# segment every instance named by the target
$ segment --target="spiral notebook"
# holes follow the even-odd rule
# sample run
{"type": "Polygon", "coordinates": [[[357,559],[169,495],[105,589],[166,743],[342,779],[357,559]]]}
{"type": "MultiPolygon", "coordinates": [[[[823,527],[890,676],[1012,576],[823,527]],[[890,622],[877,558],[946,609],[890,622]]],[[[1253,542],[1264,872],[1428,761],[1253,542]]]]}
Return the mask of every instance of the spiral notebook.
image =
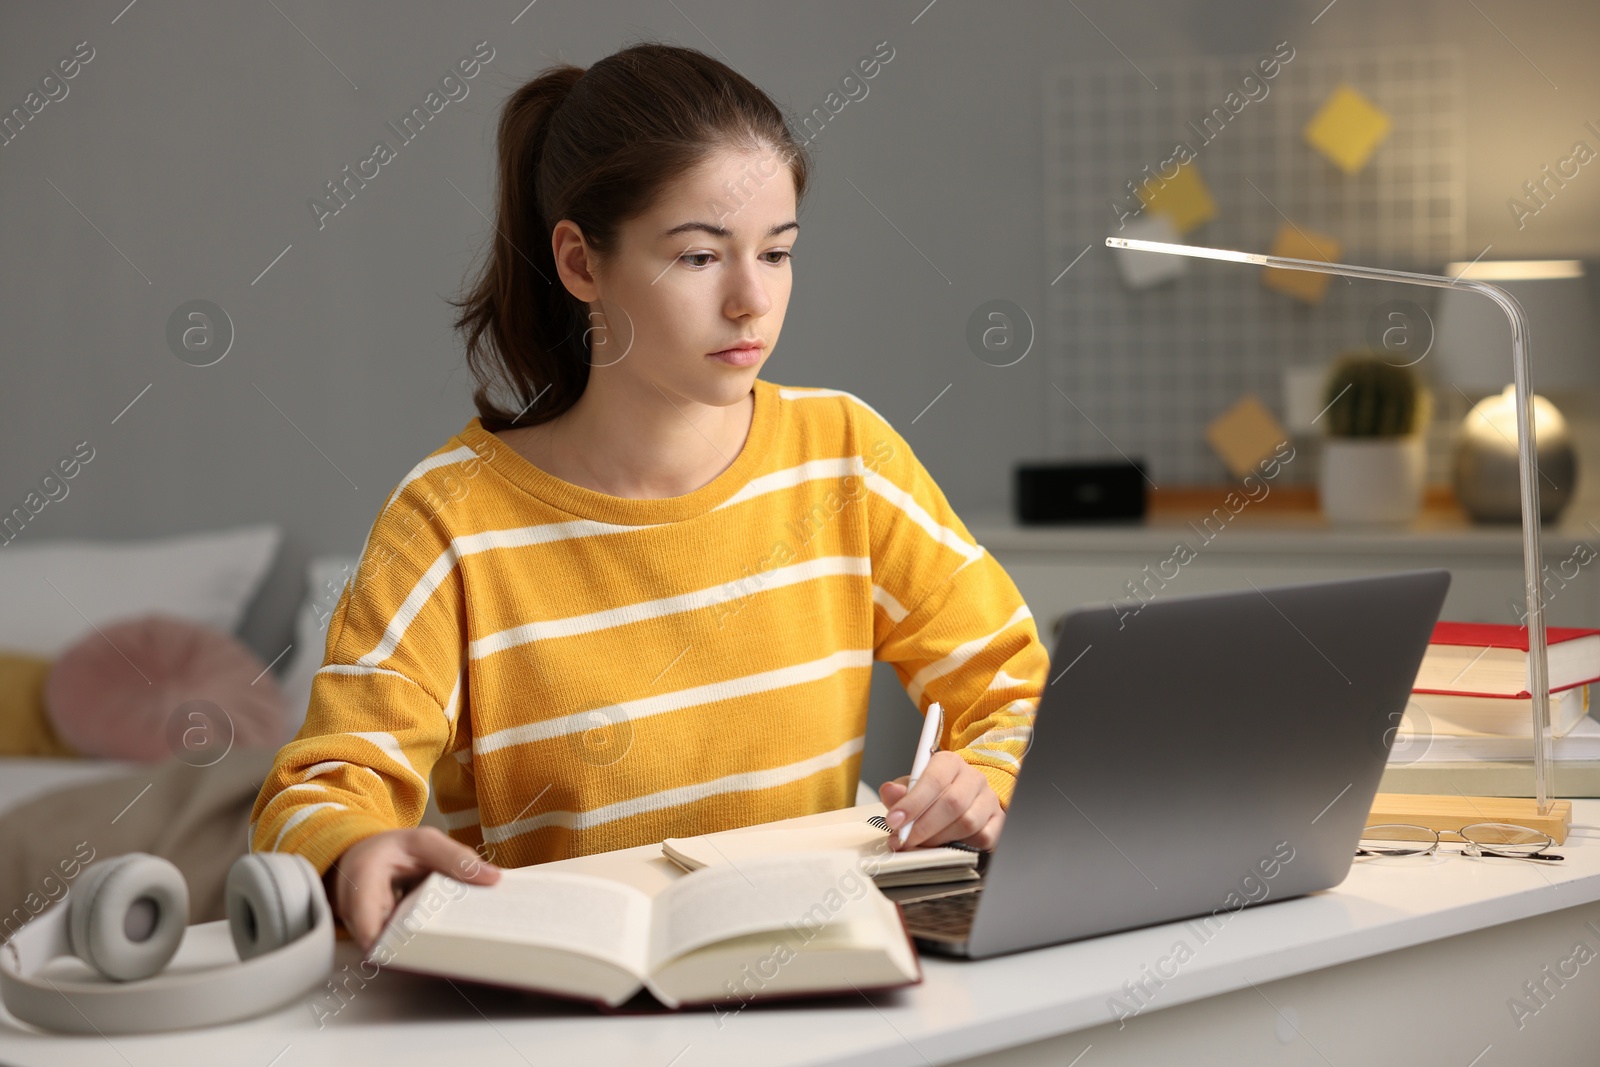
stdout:
{"type": "Polygon", "coordinates": [[[861,868],[880,889],[912,885],[925,885],[978,880],[981,852],[966,845],[947,845],[892,851],[881,804],[859,806],[860,819],[800,827],[775,824],[768,828],[741,828],[685,838],[669,838],[662,843],[663,854],[679,867],[691,871],[724,864],[738,865],[756,857],[835,850],[854,850],[860,857],[861,868]]]}

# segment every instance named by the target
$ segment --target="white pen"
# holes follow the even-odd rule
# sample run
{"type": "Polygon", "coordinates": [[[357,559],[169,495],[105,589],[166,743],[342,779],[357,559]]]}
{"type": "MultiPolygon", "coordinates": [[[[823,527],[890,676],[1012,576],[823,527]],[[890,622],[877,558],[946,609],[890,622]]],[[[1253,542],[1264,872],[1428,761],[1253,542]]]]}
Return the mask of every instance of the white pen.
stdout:
{"type": "MultiPolygon", "coordinates": [[[[942,733],[942,706],[937,702],[933,702],[926,713],[923,726],[908,781],[907,792],[915,785],[925,769],[942,733]]],[[[903,845],[914,822],[914,816],[899,829],[899,841],[903,845]]]]}

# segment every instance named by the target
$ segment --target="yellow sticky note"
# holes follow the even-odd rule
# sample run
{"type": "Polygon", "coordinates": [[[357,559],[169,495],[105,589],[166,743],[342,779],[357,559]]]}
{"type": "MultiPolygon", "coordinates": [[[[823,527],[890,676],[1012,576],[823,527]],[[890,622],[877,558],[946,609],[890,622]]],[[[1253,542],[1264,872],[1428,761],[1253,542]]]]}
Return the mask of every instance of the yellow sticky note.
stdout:
{"type": "Polygon", "coordinates": [[[1340,84],[1325,101],[1305,127],[1303,133],[1307,142],[1348,174],[1355,174],[1364,166],[1380,142],[1388,135],[1392,124],[1388,115],[1363,95],[1347,84],[1340,84]]]}
{"type": "Polygon", "coordinates": [[[1208,424],[1205,437],[1234,475],[1241,478],[1253,471],[1260,460],[1273,453],[1278,446],[1289,439],[1289,434],[1254,394],[1246,394],[1233,406],[1208,424]]]}
{"type": "MultiPolygon", "coordinates": [[[[1334,237],[1287,223],[1280,224],[1269,254],[1284,257],[1332,262],[1339,258],[1341,243],[1334,237]]],[[[1265,286],[1307,303],[1319,303],[1324,297],[1332,275],[1267,267],[1262,270],[1261,283],[1265,286]]]]}
{"type": "Polygon", "coordinates": [[[1139,197],[1149,211],[1168,217],[1181,233],[1185,234],[1213,218],[1217,212],[1217,207],[1196,165],[1191,162],[1180,166],[1176,176],[1159,185],[1154,181],[1147,181],[1138,188],[1139,197]]]}

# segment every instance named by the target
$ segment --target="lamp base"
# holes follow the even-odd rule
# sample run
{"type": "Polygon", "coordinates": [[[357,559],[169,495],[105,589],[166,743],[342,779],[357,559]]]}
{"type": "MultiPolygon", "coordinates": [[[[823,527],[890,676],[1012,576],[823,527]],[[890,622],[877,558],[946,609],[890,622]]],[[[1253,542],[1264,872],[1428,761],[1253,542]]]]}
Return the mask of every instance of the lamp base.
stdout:
{"type": "Polygon", "coordinates": [[[1548,811],[1541,814],[1534,799],[1448,795],[1377,793],[1367,824],[1400,823],[1424,826],[1439,831],[1457,831],[1468,824],[1488,822],[1508,823],[1542,831],[1559,844],[1565,842],[1572,820],[1572,806],[1570,800],[1549,800],[1548,811]]]}

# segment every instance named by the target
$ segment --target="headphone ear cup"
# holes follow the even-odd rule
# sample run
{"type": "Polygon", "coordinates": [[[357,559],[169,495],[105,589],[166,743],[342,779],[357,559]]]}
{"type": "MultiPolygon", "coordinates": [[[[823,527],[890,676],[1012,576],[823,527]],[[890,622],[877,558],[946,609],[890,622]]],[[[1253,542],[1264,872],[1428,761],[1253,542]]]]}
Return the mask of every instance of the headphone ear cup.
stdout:
{"type": "Polygon", "coordinates": [[[235,948],[242,961],[282,947],[307,933],[316,921],[312,894],[324,892],[311,863],[299,854],[253,852],[240,857],[230,869],[225,888],[226,911],[235,948]]]}
{"type": "Polygon", "coordinates": [[[182,941],[188,922],[188,890],[182,875],[171,862],[146,853],[130,853],[87,866],[68,896],[68,939],[73,952],[103,976],[116,981],[133,981],[159,972],[173,956],[182,941]]]}

